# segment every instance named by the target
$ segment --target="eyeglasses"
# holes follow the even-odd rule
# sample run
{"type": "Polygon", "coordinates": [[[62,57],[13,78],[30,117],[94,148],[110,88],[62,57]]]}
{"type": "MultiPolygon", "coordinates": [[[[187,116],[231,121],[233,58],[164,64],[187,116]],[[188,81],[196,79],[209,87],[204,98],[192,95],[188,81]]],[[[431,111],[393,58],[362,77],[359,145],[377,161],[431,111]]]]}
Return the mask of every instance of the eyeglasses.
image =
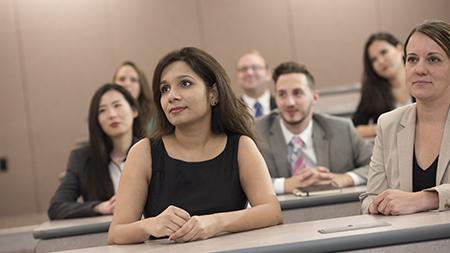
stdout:
{"type": "Polygon", "coordinates": [[[255,72],[261,70],[266,67],[259,65],[252,65],[248,66],[243,66],[238,68],[237,71],[240,72],[244,73],[250,70],[254,71],[255,72]]]}

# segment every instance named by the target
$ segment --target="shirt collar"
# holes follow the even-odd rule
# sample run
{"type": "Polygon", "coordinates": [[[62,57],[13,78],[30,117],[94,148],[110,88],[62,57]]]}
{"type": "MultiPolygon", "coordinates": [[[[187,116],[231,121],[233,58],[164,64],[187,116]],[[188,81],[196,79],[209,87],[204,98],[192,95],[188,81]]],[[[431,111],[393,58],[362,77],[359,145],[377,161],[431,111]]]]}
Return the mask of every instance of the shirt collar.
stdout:
{"type": "MultiPolygon", "coordinates": [[[[313,124],[313,120],[310,120],[310,121],[307,127],[299,134],[298,135],[303,141],[305,143],[305,147],[308,148],[312,147],[312,134],[313,124]]],[[[280,118],[280,123],[282,132],[286,143],[288,146],[294,134],[287,129],[284,124],[282,118],[280,118]]]]}
{"type": "Polygon", "coordinates": [[[253,109],[253,105],[258,101],[261,103],[263,103],[263,101],[270,101],[270,94],[269,90],[265,89],[267,90],[258,98],[253,98],[245,94],[242,95],[242,98],[246,104],[250,105],[253,109]]]}

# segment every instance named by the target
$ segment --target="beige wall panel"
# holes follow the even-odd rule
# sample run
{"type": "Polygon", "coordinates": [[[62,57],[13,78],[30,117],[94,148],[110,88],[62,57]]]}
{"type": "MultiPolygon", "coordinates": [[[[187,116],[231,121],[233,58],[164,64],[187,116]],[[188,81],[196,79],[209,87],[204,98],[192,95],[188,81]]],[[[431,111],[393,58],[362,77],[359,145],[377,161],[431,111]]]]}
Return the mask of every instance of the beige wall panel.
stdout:
{"type": "Polygon", "coordinates": [[[115,0],[107,2],[110,14],[113,46],[114,52],[114,69],[125,60],[131,60],[135,62],[144,70],[150,82],[152,77],[153,71],[159,59],[172,50],[187,46],[191,46],[200,47],[200,36],[198,5],[196,0],[173,0],[169,1],[145,0],[135,0],[131,1],[115,0]]]}
{"type": "Polygon", "coordinates": [[[421,24],[424,20],[437,19],[441,19],[447,22],[450,22],[450,0],[394,0],[396,1],[388,0],[378,0],[379,4],[381,25],[381,29],[391,32],[403,42],[405,41],[406,37],[416,24],[421,24]]]}
{"type": "MultiPolygon", "coordinates": [[[[185,46],[196,46],[204,49],[220,60],[235,83],[235,64],[241,54],[251,49],[257,49],[261,51],[272,68],[281,62],[293,59],[307,64],[317,79],[319,89],[359,82],[362,70],[362,52],[364,42],[371,33],[382,30],[390,31],[403,40],[414,25],[430,18],[439,18],[450,22],[450,0],[224,0],[0,0],[0,74],[3,78],[0,87],[0,155],[9,157],[9,172],[0,174],[0,215],[6,215],[46,210],[50,198],[57,186],[57,176],[65,170],[69,153],[78,139],[87,137],[87,116],[88,104],[95,89],[105,82],[109,82],[117,65],[127,59],[133,60],[146,72],[149,79],[158,60],[169,51],[185,46]]],[[[234,85],[234,90],[240,95],[240,89],[234,85]]]]}
{"type": "MultiPolygon", "coordinates": [[[[283,0],[244,0],[240,1],[228,0],[201,0],[201,16],[205,45],[205,49],[219,60],[219,61],[225,68],[234,84],[236,72],[235,68],[237,61],[241,54],[252,49],[257,49],[264,55],[269,65],[273,67],[283,61],[294,58],[292,52],[289,36],[289,30],[287,12],[287,2],[283,0]]],[[[237,93],[242,93],[236,84],[232,86],[237,93]]]]}
{"type": "Polygon", "coordinates": [[[108,26],[105,1],[79,0],[75,1],[47,0],[38,1],[30,0],[18,0],[18,7],[25,59],[25,76],[29,101],[32,133],[32,143],[35,160],[34,165],[37,169],[37,176],[36,181],[39,186],[38,190],[40,210],[46,210],[50,198],[57,186],[57,176],[65,170],[69,153],[77,139],[87,137],[87,122],[88,104],[95,89],[110,78],[110,72],[112,68],[112,51],[111,42],[108,38],[108,26]]]}
{"type": "Polygon", "coordinates": [[[14,0],[1,0],[0,5],[0,67],[1,71],[0,96],[0,157],[4,156],[8,158],[8,164],[9,170],[6,172],[0,172],[0,216],[10,215],[14,215],[22,213],[31,213],[37,211],[36,206],[35,185],[33,177],[34,173],[31,155],[31,150],[29,138],[29,130],[27,126],[26,109],[26,105],[23,81],[21,75],[21,55],[17,35],[17,26],[15,16],[14,0]]]}
{"type": "Polygon", "coordinates": [[[295,45],[297,49],[296,61],[297,60],[307,65],[315,77],[319,88],[323,88],[354,83],[360,81],[362,70],[362,57],[363,45],[368,36],[373,32],[377,31],[377,20],[376,5],[374,0],[342,0],[338,1],[332,0],[289,0],[291,13],[293,17],[293,31],[295,38],[295,45]]]}

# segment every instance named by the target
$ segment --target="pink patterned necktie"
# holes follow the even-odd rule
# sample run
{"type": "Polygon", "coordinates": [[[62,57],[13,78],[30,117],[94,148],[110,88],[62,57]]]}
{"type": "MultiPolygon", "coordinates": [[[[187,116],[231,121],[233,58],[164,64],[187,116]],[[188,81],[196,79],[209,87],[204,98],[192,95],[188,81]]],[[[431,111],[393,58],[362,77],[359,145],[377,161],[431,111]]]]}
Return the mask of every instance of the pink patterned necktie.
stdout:
{"type": "Polygon", "coordinates": [[[290,147],[289,157],[289,161],[291,166],[291,175],[296,175],[299,171],[305,167],[305,160],[304,155],[301,149],[305,144],[302,139],[298,136],[294,136],[291,140],[289,145],[290,147]]]}

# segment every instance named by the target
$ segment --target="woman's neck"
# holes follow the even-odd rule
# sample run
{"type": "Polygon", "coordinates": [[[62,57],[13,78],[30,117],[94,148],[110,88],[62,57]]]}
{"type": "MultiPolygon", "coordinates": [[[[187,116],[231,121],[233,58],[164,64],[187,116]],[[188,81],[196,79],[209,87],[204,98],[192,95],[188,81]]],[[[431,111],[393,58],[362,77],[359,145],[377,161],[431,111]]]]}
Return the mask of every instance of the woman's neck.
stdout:
{"type": "Polygon", "coordinates": [[[127,153],[130,146],[132,142],[132,133],[130,130],[130,132],[117,136],[111,138],[113,147],[113,149],[110,155],[114,163],[119,164],[125,159],[127,153]]]}
{"type": "Polygon", "coordinates": [[[197,119],[193,122],[182,125],[177,126],[173,136],[178,146],[184,149],[203,149],[211,138],[213,136],[211,128],[211,114],[209,114],[197,119]]]}
{"type": "Polygon", "coordinates": [[[186,128],[180,127],[176,128],[174,134],[175,140],[181,148],[195,149],[199,149],[197,148],[203,149],[206,145],[210,139],[212,135],[211,127],[209,126],[199,126],[186,128]]]}
{"type": "Polygon", "coordinates": [[[440,124],[445,124],[448,113],[450,109],[450,95],[440,97],[438,100],[429,101],[425,101],[417,100],[417,123],[426,122],[437,125],[440,124]]]}

